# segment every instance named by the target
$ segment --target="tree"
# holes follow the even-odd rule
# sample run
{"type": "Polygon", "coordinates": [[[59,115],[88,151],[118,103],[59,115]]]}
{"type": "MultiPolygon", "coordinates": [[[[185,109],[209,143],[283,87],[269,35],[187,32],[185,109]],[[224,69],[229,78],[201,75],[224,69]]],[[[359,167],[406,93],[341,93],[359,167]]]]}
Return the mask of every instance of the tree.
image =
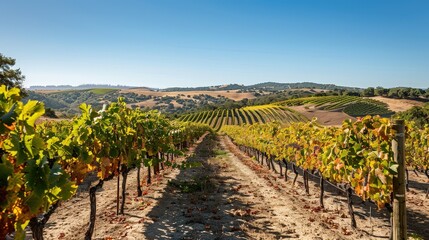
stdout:
{"type": "Polygon", "coordinates": [[[362,93],[362,96],[367,97],[373,97],[375,94],[375,89],[373,87],[369,87],[365,89],[364,89],[362,93]]]}
{"type": "Polygon", "coordinates": [[[399,94],[398,93],[399,89],[395,88],[391,88],[391,90],[390,88],[387,96],[391,98],[398,98],[399,94]]]}
{"type": "Polygon", "coordinates": [[[248,98],[244,98],[240,101],[242,106],[247,106],[249,102],[249,99],[248,98]]]}
{"type": "Polygon", "coordinates": [[[422,89],[416,88],[412,88],[410,92],[410,96],[408,97],[413,98],[419,98],[420,96],[424,96],[425,91],[422,89]]]}
{"type": "Polygon", "coordinates": [[[16,61],[15,59],[8,57],[7,57],[0,53],[0,84],[2,85],[6,85],[8,89],[15,87],[20,88],[23,93],[25,96],[25,91],[23,91],[22,84],[22,83],[25,79],[25,78],[24,74],[23,76],[20,69],[13,69],[12,67],[15,65],[16,61]]]}
{"type": "Polygon", "coordinates": [[[389,90],[379,86],[379,88],[378,86],[375,90],[375,95],[382,96],[387,96],[389,90]]]}
{"type": "Polygon", "coordinates": [[[49,108],[46,108],[45,111],[44,116],[51,118],[58,118],[58,117],[53,109],[49,108]]]}
{"type": "Polygon", "coordinates": [[[406,120],[407,121],[413,121],[415,122],[417,127],[422,127],[426,124],[429,124],[429,104],[427,104],[422,107],[418,106],[415,106],[410,109],[406,111],[397,113],[394,117],[399,118],[406,120]]]}
{"type": "Polygon", "coordinates": [[[408,98],[410,94],[410,90],[412,89],[409,88],[403,88],[399,89],[398,93],[398,97],[401,98],[408,98]]]}
{"type": "Polygon", "coordinates": [[[343,92],[343,95],[346,96],[360,96],[360,93],[356,91],[350,90],[343,92]]]}

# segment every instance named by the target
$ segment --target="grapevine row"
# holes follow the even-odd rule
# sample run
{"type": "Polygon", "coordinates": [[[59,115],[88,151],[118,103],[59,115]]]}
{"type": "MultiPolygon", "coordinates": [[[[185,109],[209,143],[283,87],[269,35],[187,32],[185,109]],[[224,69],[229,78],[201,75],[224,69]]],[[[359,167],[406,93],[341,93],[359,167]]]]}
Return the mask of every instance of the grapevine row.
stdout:
{"type": "Polygon", "coordinates": [[[309,172],[317,171],[325,179],[333,183],[346,184],[360,197],[364,200],[370,199],[376,203],[380,208],[391,202],[391,197],[393,176],[396,172],[397,165],[393,160],[393,153],[391,147],[391,141],[393,137],[392,125],[389,120],[378,117],[368,116],[354,122],[346,119],[341,128],[331,127],[321,127],[313,121],[306,123],[293,123],[285,128],[275,123],[265,124],[256,124],[248,126],[224,126],[221,130],[233,139],[236,144],[245,146],[267,155],[269,159],[280,161],[286,161],[309,172]]]}
{"type": "Polygon", "coordinates": [[[229,109],[219,109],[190,114],[182,116],[179,120],[189,122],[204,123],[210,125],[213,129],[218,130],[224,125],[235,125],[252,124],[258,122],[262,123],[274,121],[287,124],[294,122],[305,121],[309,120],[294,110],[282,106],[272,105],[262,105],[260,106],[250,106],[241,108],[229,109]]]}
{"type": "Polygon", "coordinates": [[[96,172],[99,180],[97,184],[90,188],[90,199],[91,205],[90,222],[85,239],[91,239],[95,222],[96,190],[102,187],[103,182],[118,175],[118,197],[119,195],[119,177],[122,176],[122,203],[117,205],[118,212],[124,212],[125,188],[128,171],[137,167],[138,183],[137,191],[141,196],[140,175],[140,167],[147,167],[147,181],[151,182],[151,173],[156,174],[166,165],[177,167],[188,167],[186,163],[180,164],[173,162],[173,157],[177,155],[194,140],[210,129],[207,125],[192,123],[182,123],[170,121],[156,111],[144,112],[127,108],[122,98],[97,112],[91,106],[84,104],[80,105],[81,115],[71,121],[47,122],[36,125],[36,120],[45,113],[43,103],[31,100],[24,104],[21,100],[19,89],[8,89],[1,85],[0,90],[0,206],[0,235],[5,236],[15,231],[15,239],[23,239],[25,235],[24,228],[29,224],[35,239],[43,239],[43,227],[60,201],[67,200],[75,194],[77,186],[91,173],[96,172]],[[43,213],[43,218],[37,218],[43,213]]]}
{"type": "MultiPolygon", "coordinates": [[[[393,177],[397,174],[397,165],[393,160],[393,154],[391,145],[394,135],[391,122],[384,118],[367,116],[356,121],[346,120],[340,128],[334,127],[321,127],[313,121],[306,123],[293,123],[287,127],[283,127],[276,123],[241,126],[224,126],[221,130],[233,139],[236,144],[250,148],[250,152],[259,159],[262,154],[270,161],[274,160],[292,163],[293,167],[301,167],[306,172],[318,172],[322,178],[337,184],[346,185],[364,200],[373,200],[379,208],[391,203],[391,198],[393,177]]],[[[406,126],[406,139],[405,146],[407,167],[423,171],[429,179],[429,125],[421,129],[417,128],[413,122],[408,122],[406,126]]]]}
{"type": "Polygon", "coordinates": [[[312,105],[316,108],[322,110],[332,111],[336,111],[340,110],[347,114],[351,116],[380,115],[389,116],[394,113],[389,109],[387,104],[377,100],[373,99],[364,98],[355,96],[319,96],[317,97],[307,97],[287,100],[276,103],[277,105],[284,106],[293,106],[308,105],[312,105]]]}

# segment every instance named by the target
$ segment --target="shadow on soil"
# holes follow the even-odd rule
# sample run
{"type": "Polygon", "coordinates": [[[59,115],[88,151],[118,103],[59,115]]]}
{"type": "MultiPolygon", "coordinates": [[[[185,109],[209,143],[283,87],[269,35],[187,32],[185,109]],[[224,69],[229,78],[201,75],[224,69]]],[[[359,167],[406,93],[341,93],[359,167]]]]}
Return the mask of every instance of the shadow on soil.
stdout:
{"type": "MultiPolygon", "coordinates": [[[[386,208],[385,208],[377,212],[377,206],[373,203],[367,201],[365,202],[360,198],[356,196],[352,197],[354,211],[356,219],[360,219],[362,221],[368,221],[372,218],[377,218],[383,220],[385,228],[390,229],[390,215],[386,208]]],[[[429,239],[429,216],[408,208],[407,213],[408,230],[409,234],[415,234],[425,239],[429,239]]],[[[324,183],[325,193],[325,197],[328,196],[336,198],[340,198],[340,201],[345,203],[346,205],[347,199],[346,193],[326,182],[324,183]]],[[[409,183],[410,189],[417,189],[423,191],[427,191],[429,184],[410,180],[409,183]]],[[[389,239],[389,235],[381,235],[375,231],[359,228],[359,222],[358,224],[358,231],[362,231],[372,237],[389,239]]],[[[316,187],[320,187],[318,176],[309,175],[309,180],[313,182],[316,187]]],[[[289,179],[294,177],[296,175],[291,171],[292,167],[288,162],[288,173],[289,179]]],[[[303,169],[297,168],[299,176],[298,179],[302,181],[303,169]]],[[[273,165],[278,173],[280,170],[279,166],[273,165]]],[[[429,199],[425,199],[425,201],[429,201],[429,199]]],[[[319,194],[317,193],[310,193],[311,194],[319,194]]]]}
{"type": "MultiPolygon", "coordinates": [[[[242,227],[258,232],[264,232],[271,231],[268,222],[265,229],[259,229],[250,223],[258,219],[251,214],[251,205],[240,201],[239,198],[246,195],[237,192],[242,183],[231,175],[227,177],[222,176],[218,173],[227,171],[226,162],[221,157],[226,156],[226,152],[220,149],[218,141],[215,135],[207,135],[205,139],[198,145],[193,156],[189,157],[186,161],[191,162],[200,162],[203,166],[194,168],[182,170],[176,178],[170,181],[163,195],[158,200],[157,206],[147,215],[152,219],[154,223],[147,223],[143,232],[147,239],[249,239],[250,237],[242,227]]],[[[280,238],[289,238],[290,236],[277,232],[270,232],[280,238]]]]}

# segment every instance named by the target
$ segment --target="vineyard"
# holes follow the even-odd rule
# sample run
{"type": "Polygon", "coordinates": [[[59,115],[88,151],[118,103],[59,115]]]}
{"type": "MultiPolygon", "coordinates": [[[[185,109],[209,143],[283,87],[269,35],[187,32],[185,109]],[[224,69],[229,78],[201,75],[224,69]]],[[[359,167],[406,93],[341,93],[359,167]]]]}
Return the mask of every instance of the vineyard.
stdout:
{"type": "Polygon", "coordinates": [[[139,196],[142,196],[140,168],[147,168],[147,182],[150,183],[152,174],[156,174],[165,167],[186,168],[192,165],[185,163],[179,164],[174,162],[174,158],[181,154],[181,150],[210,129],[207,125],[188,123],[171,122],[157,112],[143,112],[127,108],[122,98],[97,112],[85,104],[80,105],[81,115],[71,121],[51,122],[35,125],[36,120],[44,113],[43,103],[31,100],[26,103],[21,102],[20,90],[16,88],[8,90],[2,85],[0,91],[1,138],[0,183],[0,235],[5,236],[14,232],[15,239],[24,239],[26,225],[30,226],[34,239],[43,239],[43,228],[61,201],[69,199],[75,194],[77,186],[90,174],[95,173],[99,182],[89,189],[90,201],[90,210],[89,225],[84,239],[91,239],[94,228],[96,213],[96,191],[102,187],[104,182],[117,176],[117,214],[123,214],[126,193],[127,175],[131,169],[137,169],[138,186],[136,190],[139,196]],[[119,177],[122,177],[121,201],[119,201],[120,190],[119,177]]]}
{"type": "Polygon", "coordinates": [[[0,73],[0,240],[286,240],[429,240],[429,31],[429,0],[399,1],[296,1],[209,1],[82,1],[12,1],[1,2],[0,73]]]}
{"type": "MultiPolygon", "coordinates": [[[[259,191],[266,180],[275,191],[281,191],[276,179],[270,181],[268,175],[258,180],[258,186],[233,183],[234,187],[228,188],[222,187],[231,173],[220,169],[229,168],[244,179],[255,180],[262,169],[249,163],[254,172],[250,170],[243,172],[244,165],[224,156],[228,150],[225,136],[222,144],[217,143],[214,129],[226,134],[245,153],[263,166],[280,174],[280,178],[288,182],[290,175],[294,174],[291,187],[298,183],[298,172],[302,172],[305,194],[309,197],[310,189],[309,179],[319,178],[320,195],[318,208],[302,205],[306,209],[317,212],[326,209],[325,183],[335,187],[347,196],[348,211],[353,229],[358,228],[353,205],[353,196],[359,197],[363,203],[374,204],[378,210],[386,209],[395,218],[397,202],[404,201],[405,192],[398,193],[397,181],[406,173],[407,183],[402,185],[415,195],[417,190],[409,188],[408,170],[425,174],[429,179],[429,126],[419,130],[412,121],[400,126],[388,119],[377,116],[366,116],[355,121],[345,120],[341,127],[324,127],[283,106],[275,105],[250,106],[238,109],[220,109],[185,115],[177,121],[171,121],[157,111],[142,111],[128,108],[123,99],[105,106],[98,112],[85,103],[80,106],[81,114],[71,120],[36,122],[44,113],[44,104],[32,100],[22,103],[19,89],[2,86],[0,90],[1,139],[0,182],[0,236],[12,236],[16,239],[24,239],[30,228],[33,239],[43,239],[45,226],[64,202],[70,209],[77,200],[77,189],[92,179],[88,186],[88,218],[79,228],[85,239],[92,239],[97,224],[109,217],[108,223],[125,224],[125,214],[128,209],[135,216],[141,214],[149,204],[142,207],[140,200],[155,188],[160,192],[167,191],[169,202],[168,208],[177,212],[175,222],[170,223],[178,228],[184,224],[190,224],[201,231],[192,231],[194,238],[203,231],[223,236],[250,237],[234,233],[241,229],[251,230],[251,226],[230,226],[227,234],[223,232],[223,225],[231,221],[231,211],[236,218],[250,220],[258,217],[271,218],[262,214],[270,204],[258,205],[257,209],[246,208],[238,211],[232,204],[241,188],[248,192],[259,191]],[[195,151],[196,160],[186,161],[179,157],[199,138],[209,132],[208,136],[195,151]],[[397,147],[399,139],[405,139],[403,155],[407,170],[399,167],[397,147]],[[190,212],[199,210],[222,226],[200,219],[190,221],[185,219],[193,216],[190,212]],[[180,181],[161,180],[168,169],[181,171],[175,174],[186,180],[180,181]],[[101,207],[96,199],[101,189],[110,192],[108,208],[104,202],[101,207]],[[195,199],[190,195],[173,195],[172,190],[202,195],[195,199]],[[202,208],[209,199],[216,199],[216,203],[202,208]],[[219,216],[219,203],[226,209],[219,216]],[[182,202],[181,207],[170,207],[177,202],[182,202]],[[227,199],[220,195],[226,193],[232,196],[227,199]],[[133,201],[129,193],[131,185],[133,190],[133,201]]],[[[146,215],[136,222],[157,233],[148,232],[149,239],[162,235],[163,224],[154,229],[145,223],[146,215]]],[[[411,208],[414,212],[425,203],[418,198],[413,198],[411,208]]],[[[317,103],[320,108],[333,104],[329,109],[337,109],[340,103],[330,101],[317,103]]],[[[366,111],[375,104],[369,102],[352,103],[366,111]]],[[[298,236],[272,232],[271,238],[298,236]]],[[[261,192],[263,198],[276,202],[276,197],[261,192]]],[[[353,233],[343,225],[341,232],[347,237],[353,233]]],[[[339,232],[322,233],[322,229],[316,230],[325,237],[339,232]]],[[[300,234],[311,234],[304,226],[300,234]]],[[[303,99],[295,99],[293,104],[302,104],[303,99]]],[[[161,214],[167,223],[171,216],[161,214]]],[[[344,111],[352,105],[344,103],[344,111]]],[[[275,224],[277,229],[282,229],[280,222],[275,224]]],[[[58,221],[67,217],[53,217],[58,221]]],[[[283,209],[278,211],[285,214],[289,212],[283,209]]],[[[297,218],[304,213],[294,213],[297,218]]],[[[158,212],[169,212],[162,208],[158,212]]],[[[331,226],[337,226],[329,219],[331,226]]],[[[253,227],[262,227],[256,223],[253,227]]]]}
{"type": "Polygon", "coordinates": [[[319,110],[330,111],[334,112],[341,111],[350,116],[355,117],[370,115],[390,116],[394,113],[389,110],[386,103],[375,100],[351,96],[326,96],[322,97],[309,97],[292,99],[267,105],[248,106],[240,108],[230,109],[219,109],[208,111],[203,111],[184,115],[179,118],[180,121],[200,123],[207,124],[218,132],[224,125],[238,125],[258,123],[266,123],[275,121],[284,124],[288,124],[308,121],[308,117],[293,109],[287,107],[292,106],[299,106],[303,105],[307,108],[311,106],[319,110]]]}
{"type": "MultiPolygon", "coordinates": [[[[285,127],[275,124],[256,124],[249,126],[225,126],[220,130],[226,133],[241,149],[262,164],[265,159],[265,164],[270,169],[276,170],[275,165],[279,165],[281,177],[285,167],[284,176],[287,181],[287,166],[296,174],[293,181],[294,185],[298,175],[297,168],[302,169],[305,189],[309,193],[308,176],[317,174],[320,178],[320,206],[323,207],[324,181],[328,182],[347,193],[352,226],[356,228],[356,221],[354,215],[351,198],[353,194],[359,197],[363,200],[375,203],[379,209],[386,208],[391,212],[394,193],[393,190],[395,178],[405,174],[398,171],[398,163],[394,159],[395,152],[392,145],[398,130],[389,120],[378,117],[367,116],[354,122],[346,119],[341,128],[333,127],[321,127],[313,122],[303,123],[295,123],[285,127]]],[[[429,178],[429,148],[427,143],[429,136],[428,132],[429,126],[422,129],[415,128],[412,123],[408,123],[405,134],[406,138],[405,147],[405,162],[410,169],[419,170],[429,178]]]]}
{"type": "Polygon", "coordinates": [[[241,108],[229,109],[218,109],[211,111],[206,111],[185,115],[178,119],[181,121],[188,122],[202,123],[207,124],[217,131],[224,125],[238,125],[258,123],[265,123],[275,121],[285,124],[304,121],[309,121],[304,116],[293,110],[285,107],[274,105],[263,105],[259,106],[250,106],[241,108]]]}
{"type": "MultiPolygon", "coordinates": [[[[393,138],[392,123],[387,119],[367,116],[355,122],[345,121],[341,128],[333,127],[321,127],[313,122],[292,124],[286,128],[276,124],[257,124],[249,126],[224,126],[221,130],[230,136],[237,144],[248,147],[257,153],[258,161],[262,154],[270,161],[288,162],[307,171],[317,171],[326,179],[335,183],[347,183],[354,189],[356,193],[364,199],[371,199],[381,207],[390,202],[390,198],[392,178],[396,173],[396,165],[393,161],[393,154],[390,144],[393,138]]],[[[411,121],[406,127],[406,163],[409,169],[417,170],[424,173],[429,179],[429,126],[418,130],[411,121]]]]}
{"type": "Polygon", "coordinates": [[[323,96],[321,97],[311,97],[292,99],[276,103],[281,106],[293,106],[308,105],[313,106],[317,109],[329,111],[342,111],[347,114],[354,117],[361,116],[372,115],[389,116],[394,113],[388,109],[387,104],[376,100],[364,98],[353,96],[323,96]]]}

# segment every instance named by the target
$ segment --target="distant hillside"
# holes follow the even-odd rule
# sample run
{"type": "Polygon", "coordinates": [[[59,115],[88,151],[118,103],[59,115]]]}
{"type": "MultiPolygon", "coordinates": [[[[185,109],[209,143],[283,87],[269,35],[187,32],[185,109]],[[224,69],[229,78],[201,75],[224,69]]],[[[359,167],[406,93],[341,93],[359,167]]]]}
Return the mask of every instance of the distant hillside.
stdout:
{"type": "MultiPolygon", "coordinates": [[[[323,97],[317,99],[331,99],[330,104],[334,109],[317,109],[318,111],[339,112],[353,116],[359,116],[370,114],[390,115],[394,112],[404,111],[414,106],[421,106],[424,101],[428,101],[429,90],[406,88],[399,88],[385,89],[380,87],[363,89],[339,86],[332,84],[321,84],[308,82],[298,83],[283,83],[267,82],[247,86],[234,84],[194,88],[181,88],[153,89],[145,87],[137,87],[87,84],[73,87],[68,85],[52,86],[34,86],[29,89],[27,99],[34,99],[44,102],[46,107],[53,109],[61,117],[68,117],[79,113],[79,105],[84,102],[91,105],[96,109],[101,108],[103,104],[115,101],[120,97],[124,97],[125,102],[132,108],[155,109],[173,116],[206,110],[221,109],[232,109],[255,105],[263,105],[285,101],[293,102],[304,97],[316,96],[323,97]],[[385,102],[383,106],[369,100],[360,100],[362,96],[376,99],[378,103],[385,102]],[[340,102],[347,103],[347,105],[341,104],[340,102]]],[[[306,106],[302,106],[303,112],[307,114],[306,106]]],[[[310,98],[312,102],[316,98],[310,98]]],[[[334,124],[331,120],[328,124],[334,124]]],[[[327,108],[326,103],[323,108],[327,108]]],[[[307,103],[297,105],[306,105],[307,103]]]]}
{"type": "Polygon", "coordinates": [[[268,90],[270,89],[275,90],[298,89],[308,88],[328,90],[362,90],[359,88],[349,87],[343,86],[339,86],[332,84],[322,84],[310,82],[287,83],[266,82],[265,83],[261,83],[248,86],[247,88],[250,89],[264,89],[268,90]]]}
{"type": "Polygon", "coordinates": [[[134,88],[130,86],[118,85],[98,84],[85,84],[83,85],[74,86],[68,85],[55,85],[37,86],[39,85],[34,86],[30,86],[29,90],[35,91],[39,90],[57,90],[61,91],[66,90],[78,90],[97,89],[123,89],[134,88]]]}
{"type": "Polygon", "coordinates": [[[305,106],[305,110],[313,112],[318,110],[332,112],[337,112],[341,111],[350,116],[355,117],[370,115],[380,115],[386,117],[390,117],[394,112],[389,109],[387,104],[383,102],[373,99],[365,98],[354,96],[322,96],[318,97],[311,97],[291,99],[276,103],[281,106],[286,106],[290,107],[295,106],[305,106]]]}
{"type": "Polygon", "coordinates": [[[61,112],[61,116],[67,115],[71,115],[76,114],[80,112],[79,107],[80,104],[85,103],[89,104],[96,108],[101,108],[102,104],[107,102],[116,101],[120,95],[119,90],[110,88],[97,88],[99,89],[77,90],[66,90],[62,91],[58,90],[55,90],[51,92],[35,91],[28,91],[28,97],[23,100],[29,99],[38,100],[44,103],[47,108],[50,108],[57,112],[61,112]]]}
{"type": "Polygon", "coordinates": [[[162,89],[161,91],[169,92],[172,91],[210,91],[229,90],[243,90],[248,88],[247,86],[236,84],[229,84],[225,85],[210,86],[202,87],[173,87],[162,89]]]}
{"type": "Polygon", "coordinates": [[[230,90],[238,90],[247,91],[252,90],[273,91],[278,91],[290,89],[300,89],[307,88],[312,89],[335,90],[351,90],[358,91],[363,89],[358,88],[342,86],[338,86],[333,84],[322,84],[309,82],[291,83],[284,83],[268,82],[260,83],[252,85],[244,86],[246,85],[233,84],[213,86],[204,87],[200,87],[190,88],[192,87],[183,88],[179,87],[162,89],[162,91],[207,91],[230,90]]]}
{"type": "Polygon", "coordinates": [[[145,88],[129,88],[125,89],[103,88],[93,88],[95,89],[71,90],[28,90],[28,97],[25,99],[32,99],[44,102],[46,107],[50,108],[57,112],[60,117],[67,117],[79,113],[79,104],[86,103],[91,105],[96,109],[101,108],[102,104],[117,101],[118,97],[123,97],[125,102],[132,108],[156,109],[166,113],[182,113],[198,109],[216,105],[231,104],[234,102],[243,100],[247,101],[256,97],[253,93],[232,91],[227,90],[219,91],[184,91],[172,92],[156,91],[145,88]]]}

